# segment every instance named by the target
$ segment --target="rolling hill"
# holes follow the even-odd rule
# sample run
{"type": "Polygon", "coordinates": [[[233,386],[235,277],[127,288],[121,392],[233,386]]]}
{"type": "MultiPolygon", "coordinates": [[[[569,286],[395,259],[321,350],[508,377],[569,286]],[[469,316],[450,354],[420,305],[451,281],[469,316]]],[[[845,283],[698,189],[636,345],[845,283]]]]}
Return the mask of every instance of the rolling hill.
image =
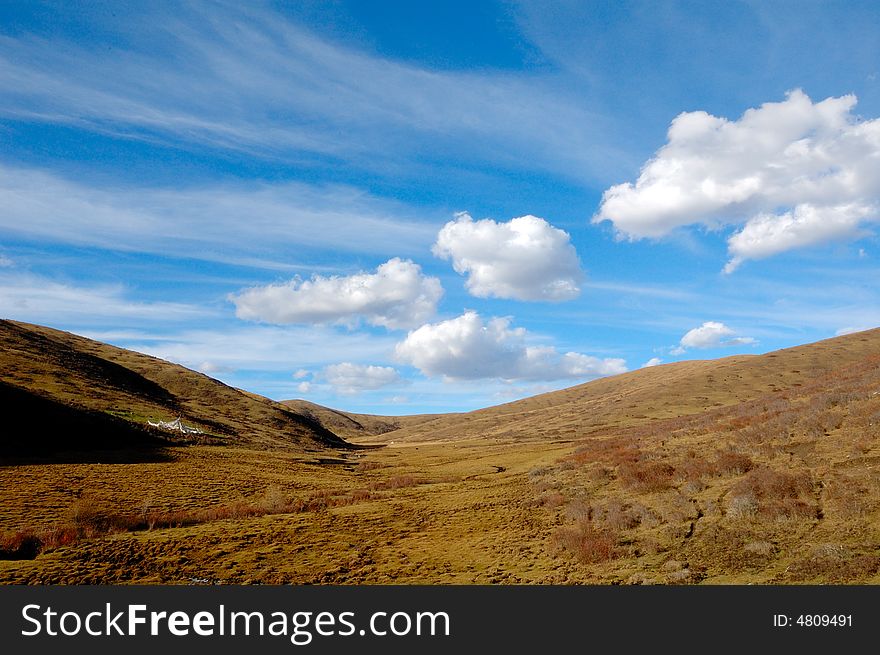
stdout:
{"type": "Polygon", "coordinates": [[[554,440],[580,438],[614,428],[639,425],[690,415],[695,415],[772,394],[793,391],[877,356],[880,352],[880,328],[760,355],[739,355],[716,360],[686,361],[646,368],[505,404],[466,413],[435,416],[412,422],[401,421],[399,429],[361,439],[366,443],[476,439],[554,440]]]}
{"type": "Polygon", "coordinates": [[[79,451],[149,445],[185,440],[214,444],[286,449],[292,452],[317,452],[349,445],[317,422],[268,399],[234,389],[214,379],[169,362],[45,327],[7,320],[0,321],[0,386],[7,425],[13,426],[0,443],[0,455],[49,454],[59,451],[79,451]],[[177,417],[203,432],[199,435],[181,435],[148,428],[147,421],[170,421],[177,417]]]}

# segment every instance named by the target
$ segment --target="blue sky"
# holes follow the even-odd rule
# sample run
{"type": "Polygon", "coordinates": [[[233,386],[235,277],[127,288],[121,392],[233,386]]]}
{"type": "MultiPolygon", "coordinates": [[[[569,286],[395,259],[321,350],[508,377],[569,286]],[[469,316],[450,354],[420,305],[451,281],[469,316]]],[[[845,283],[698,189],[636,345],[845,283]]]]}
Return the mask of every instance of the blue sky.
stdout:
{"type": "Polygon", "coordinates": [[[348,410],[390,414],[468,410],[652,364],[774,350],[880,324],[876,225],[880,195],[880,10],[876,3],[744,2],[395,2],[350,2],[141,4],[4,2],[0,11],[0,316],[50,325],[162,357],[275,399],[299,397],[348,410]]]}

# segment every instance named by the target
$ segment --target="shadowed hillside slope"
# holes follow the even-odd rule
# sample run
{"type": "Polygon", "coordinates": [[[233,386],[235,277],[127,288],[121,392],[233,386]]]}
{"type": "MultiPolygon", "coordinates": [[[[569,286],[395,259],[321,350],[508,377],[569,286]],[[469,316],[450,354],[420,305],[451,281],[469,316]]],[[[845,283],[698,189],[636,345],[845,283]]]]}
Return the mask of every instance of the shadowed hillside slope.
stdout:
{"type": "MultiPolygon", "coordinates": [[[[159,449],[168,444],[160,432],[145,426],[136,424],[106,413],[59,402],[0,381],[0,405],[3,409],[5,438],[0,441],[0,455],[19,460],[39,459],[48,455],[51,460],[59,459],[57,454],[88,451],[94,455],[88,459],[116,461],[131,461],[152,460],[163,457],[161,452],[130,454],[122,457],[106,452],[119,450],[120,446],[146,451],[159,449]]],[[[74,460],[82,461],[81,455],[74,460]]]]}
{"type": "Polygon", "coordinates": [[[145,427],[148,420],[171,420],[179,416],[186,423],[203,431],[202,435],[187,435],[187,439],[201,443],[289,449],[293,452],[320,451],[328,448],[347,447],[347,443],[309,417],[303,416],[271,400],[237,390],[209,377],[169,362],[49,328],[13,321],[0,321],[0,382],[5,383],[4,392],[26,400],[3,404],[8,420],[32,426],[29,435],[9,434],[0,442],[0,453],[10,454],[23,452],[19,440],[28,439],[39,444],[26,449],[51,451],[59,447],[88,450],[97,444],[123,447],[142,440],[135,438],[148,432],[145,427]],[[65,438],[56,433],[63,421],[49,431],[38,409],[52,406],[51,416],[71,418],[72,412],[88,412],[74,423],[82,430],[68,430],[65,438]],[[94,438],[95,430],[102,434],[111,424],[123,428],[116,440],[94,438]]]}
{"type": "Polygon", "coordinates": [[[699,414],[714,408],[729,406],[764,395],[798,387],[880,353],[880,328],[760,355],[738,355],[717,360],[687,361],[642,369],[510,403],[467,413],[444,415],[410,424],[404,422],[398,430],[362,440],[370,443],[471,439],[475,438],[560,440],[581,438],[596,432],[621,427],[639,425],[676,417],[699,414]]]}

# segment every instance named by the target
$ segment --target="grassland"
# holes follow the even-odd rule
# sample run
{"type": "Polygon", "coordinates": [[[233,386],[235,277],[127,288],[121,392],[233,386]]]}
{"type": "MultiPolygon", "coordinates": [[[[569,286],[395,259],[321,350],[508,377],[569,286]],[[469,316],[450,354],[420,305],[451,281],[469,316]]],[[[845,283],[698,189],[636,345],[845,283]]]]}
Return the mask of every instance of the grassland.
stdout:
{"type": "Polygon", "coordinates": [[[537,460],[548,464],[565,451],[526,450],[518,452],[476,444],[462,444],[454,450],[462,456],[449,458],[445,447],[423,446],[383,449],[348,455],[348,464],[306,464],[276,452],[195,447],[174,450],[174,461],[141,465],[70,465],[23,467],[2,470],[6,534],[25,530],[36,522],[46,526],[75,524],[84,504],[100,515],[110,515],[120,509],[172,511],[198,516],[205,508],[237,507],[242,500],[268,509],[288,507],[302,500],[293,511],[254,517],[233,516],[180,527],[126,531],[82,540],[50,550],[32,560],[0,561],[0,581],[7,583],[175,582],[184,583],[381,583],[562,582],[578,567],[572,562],[548,559],[542,550],[555,521],[533,505],[527,472],[537,460]],[[509,468],[496,473],[500,461],[509,468]]]}
{"type": "MultiPolygon", "coordinates": [[[[880,329],[765,355],[676,364],[644,370],[473,413],[401,420],[348,415],[319,407],[283,406],[230,389],[255,404],[247,418],[264,411],[285,429],[287,414],[301,417],[296,426],[318,425],[315,440],[277,438],[264,424],[255,438],[235,407],[222,410],[222,442],[162,445],[153,459],[100,461],[87,457],[8,463],[0,468],[0,583],[418,583],[613,584],[880,583],[880,329]],[[360,448],[319,437],[332,426],[360,448]]],[[[157,384],[195,422],[219,399],[174,381],[187,373],[166,371],[172,365],[71,337],[59,337],[41,328],[43,336],[60,339],[71,348],[116,363],[157,384]]],[[[143,395],[117,393],[106,383],[89,401],[59,382],[53,398],[69,393],[68,402],[147,415],[155,409],[147,404],[127,408],[143,395]]],[[[49,363],[36,367],[19,351],[14,375],[4,374],[5,383],[38,390],[55,383],[49,363]]]]}

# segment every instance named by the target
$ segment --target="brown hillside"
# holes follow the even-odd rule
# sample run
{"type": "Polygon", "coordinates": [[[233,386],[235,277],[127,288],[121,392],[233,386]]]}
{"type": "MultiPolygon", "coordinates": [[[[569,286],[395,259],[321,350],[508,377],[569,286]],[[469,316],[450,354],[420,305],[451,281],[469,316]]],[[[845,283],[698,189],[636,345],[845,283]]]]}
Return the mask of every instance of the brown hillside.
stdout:
{"type": "MultiPolygon", "coordinates": [[[[120,420],[117,425],[129,424],[116,442],[121,446],[128,444],[132,435],[142,433],[148,420],[171,420],[178,416],[206,433],[197,437],[199,442],[266,448],[285,448],[295,452],[320,451],[330,447],[346,447],[347,443],[314,421],[267,399],[237,390],[209,377],[169,362],[42,326],[0,320],[0,379],[11,391],[34,395],[53,406],[89,412],[94,419],[98,412],[120,420]]],[[[41,418],[30,406],[42,403],[37,398],[27,403],[10,403],[9,418],[38,426],[41,418]]],[[[72,449],[90,449],[91,436],[70,430],[65,443],[56,438],[44,440],[43,444],[48,451],[63,445],[72,449]]],[[[22,437],[9,434],[3,442],[3,453],[19,452],[21,447],[10,442],[22,437]]]]}
{"type": "Polygon", "coordinates": [[[475,438],[560,440],[578,438],[611,428],[645,424],[675,417],[698,414],[714,408],[729,406],[767,394],[793,389],[880,353],[880,328],[761,355],[739,355],[717,360],[687,361],[643,369],[489,408],[462,414],[444,415],[416,423],[403,423],[398,430],[362,440],[369,443],[471,439],[475,438]]]}

